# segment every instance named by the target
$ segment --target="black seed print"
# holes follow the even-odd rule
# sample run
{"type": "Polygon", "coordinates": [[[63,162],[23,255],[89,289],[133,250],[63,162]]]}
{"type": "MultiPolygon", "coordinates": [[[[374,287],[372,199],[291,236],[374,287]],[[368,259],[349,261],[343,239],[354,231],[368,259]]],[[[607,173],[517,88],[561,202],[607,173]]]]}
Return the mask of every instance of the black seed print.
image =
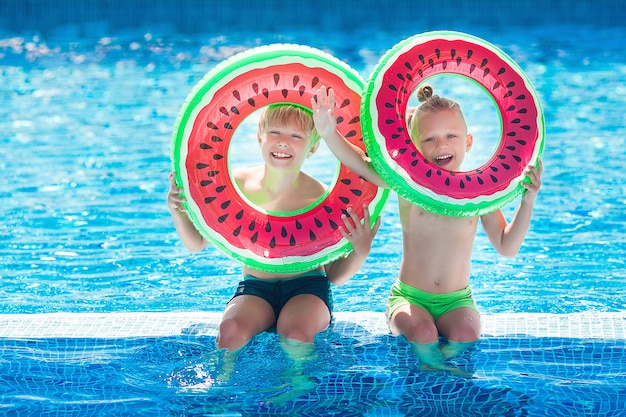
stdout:
{"type": "Polygon", "coordinates": [[[235,236],[235,237],[239,235],[241,231],[241,225],[239,225],[239,226],[235,228],[233,232],[233,236],[235,236]]]}
{"type": "Polygon", "coordinates": [[[201,143],[200,146],[201,149],[206,150],[211,150],[212,148],[211,146],[205,143],[201,143]]]}
{"type": "Polygon", "coordinates": [[[451,57],[453,60],[456,55],[456,49],[452,48],[450,52],[451,52],[451,57]]]}
{"type": "Polygon", "coordinates": [[[197,163],[196,166],[197,169],[201,170],[209,167],[209,165],[204,163],[197,163]]]}
{"type": "Polygon", "coordinates": [[[258,239],[258,232],[256,232],[252,235],[251,239],[251,243],[256,243],[256,242],[258,239]]]}
{"type": "Polygon", "coordinates": [[[341,179],[340,182],[341,182],[346,185],[347,185],[351,184],[351,180],[348,178],[343,178],[345,179],[341,179]]]}
{"type": "Polygon", "coordinates": [[[270,248],[275,248],[276,244],[276,242],[275,237],[272,237],[269,243],[270,248]]]}
{"type": "Polygon", "coordinates": [[[496,183],[498,182],[498,178],[495,176],[490,174],[490,177],[493,182],[496,183]]]}
{"type": "Polygon", "coordinates": [[[322,221],[317,218],[314,219],[314,220],[317,227],[320,228],[324,225],[323,224],[322,221]]]}
{"type": "Polygon", "coordinates": [[[465,185],[463,181],[461,180],[459,184],[460,188],[463,189],[465,188],[465,185]]]}
{"type": "Polygon", "coordinates": [[[510,170],[510,165],[503,163],[501,164],[504,169],[506,170],[510,170]]]}
{"type": "Polygon", "coordinates": [[[320,80],[319,77],[315,77],[312,79],[311,88],[313,88],[318,84],[320,80]]]}
{"type": "Polygon", "coordinates": [[[257,93],[258,95],[259,87],[258,83],[253,83],[252,86],[252,88],[256,95],[257,93]]]}
{"type": "Polygon", "coordinates": [[[316,236],[314,232],[311,230],[310,229],[309,234],[310,240],[314,241],[315,239],[316,241],[316,236]]]}
{"type": "Polygon", "coordinates": [[[296,220],[295,219],[295,223],[296,229],[301,230],[303,226],[302,225],[300,221],[296,220]]]}
{"type": "Polygon", "coordinates": [[[346,107],[350,105],[350,100],[348,99],[344,99],[346,100],[343,100],[340,106],[340,108],[342,108],[346,107]]]}
{"type": "Polygon", "coordinates": [[[207,197],[204,199],[204,203],[206,204],[209,204],[213,202],[217,197],[213,196],[209,196],[211,197],[207,197]]]}
{"type": "Polygon", "coordinates": [[[298,84],[299,80],[299,76],[295,75],[292,80],[293,86],[294,87],[298,84]]]}
{"type": "Polygon", "coordinates": [[[335,222],[331,219],[329,219],[329,224],[332,230],[337,230],[338,228],[338,226],[336,222],[335,222]]]}
{"type": "Polygon", "coordinates": [[[218,126],[212,122],[207,122],[207,127],[214,130],[219,128],[218,127],[218,126]]]}
{"type": "Polygon", "coordinates": [[[229,112],[228,111],[225,107],[221,106],[219,109],[220,112],[227,116],[229,116],[229,112]]]}
{"type": "Polygon", "coordinates": [[[228,123],[224,123],[224,128],[228,130],[232,130],[233,128],[232,124],[227,122],[228,123]]]}
{"type": "Polygon", "coordinates": [[[253,107],[255,107],[256,106],[255,101],[253,98],[249,98],[248,100],[248,104],[253,107]]]}
{"type": "Polygon", "coordinates": [[[227,209],[231,202],[231,200],[228,200],[224,202],[220,205],[221,209],[225,210],[227,209]]]}
{"type": "Polygon", "coordinates": [[[362,190],[356,189],[351,189],[350,191],[356,196],[360,197],[362,194],[362,190]]]}
{"type": "Polygon", "coordinates": [[[239,109],[238,111],[237,107],[233,106],[231,108],[231,112],[235,114],[239,115],[239,109]]]}
{"type": "Polygon", "coordinates": [[[211,180],[202,180],[201,182],[200,180],[200,185],[203,186],[207,186],[213,183],[213,181],[211,180]]]}
{"type": "Polygon", "coordinates": [[[223,139],[221,137],[214,135],[212,136],[211,137],[211,141],[215,143],[219,143],[223,141],[223,139]]]}
{"type": "Polygon", "coordinates": [[[253,231],[256,227],[255,220],[252,220],[249,224],[248,226],[248,230],[251,231],[253,231]]]}
{"type": "Polygon", "coordinates": [[[429,178],[432,176],[432,170],[429,169],[426,173],[426,177],[429,178]]]}
{"type": "Polygon", "coordinates": [[[213,160],[217,160],[216,161],[220,160],[224,158],[224,156],[220,154],[214,154],[213,156],[213,160]]]}
{"type": "Polygon", "coordinates": [[[270,222],[268,222],[267,224],[266,222],[265,229],[264,227],[265,231],[265,232],[270,233],[272,229],[271,226],[270,222]]]}
{"type": "Polygon", "coordinates": [[[273,78],[276,86],[277,85],[278,85],[280,78],[280,74],[276,73],[273,76],[273,78]]]}
{"type": "Polygon", "coordinates": [[[293,234],[292,236],[291,234],[290,239],[290,246],[295,246],[296,244],[296,240],[293,234]]]}
{"type": "Polygon", "coordinates": [[[220,186],[216,187],[216,191],[217,193],[221,193],[223,191],[228,187],[224,185],[225,186],[220,186]]]}
{"type": "Polygon", "coordinates": [[[446,178],[445,183],[446,186],[450,186],[450,178],[446,178]]]}
{"type": "Polygon", "coordinates": [[[287,231],[285,227],[283,226],[281,229],[281,237],[285,238],[287,235],[287,231]]]}
{"type": "Polygon", "coordinates": [[[301,98],[305,93],[306,92],[306,88],[305,86],[301,86],[299,89],[299,94],[301,98]]]}
{"type": "Polygon", "coordinates": [[[477,177],[477,181],[481,186],[482,184],[483,186],[484,182],[481,177],[477,177]]]}
{"type": "Polygon", "coordinates": [[[243,209],[238,212],[237,212],[236,216],[235,216],[237,220],[241,220],[243,216],[244,212],[244,210],[243,209]]]}
{"type": "Polygon", "coordinates": [[[347,204],[350,202],[350,199],[346,197],[341,196],[339,197],[338,197],[342,203],[347,204]]]}
{"type": "Polygon", "coordinates": [[[290,92],[286,89],[282,89],[281,92],[282,96],[285,98],[287,98],[289,93],[290,92]]]}
{"type": "Polygon", "coordinates": [[[228,215],[229,214],[225,214],[217,218],[218,222],[221,223],[222,223],[227,219],[228,215]]]}

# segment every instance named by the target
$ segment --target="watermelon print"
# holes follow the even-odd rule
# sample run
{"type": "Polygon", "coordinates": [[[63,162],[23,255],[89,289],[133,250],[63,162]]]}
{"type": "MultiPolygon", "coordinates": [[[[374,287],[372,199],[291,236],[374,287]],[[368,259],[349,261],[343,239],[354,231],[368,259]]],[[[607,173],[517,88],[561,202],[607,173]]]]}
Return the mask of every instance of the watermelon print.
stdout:
{"type": "Polygon", "coordinates": [[[374,222],[384,206],[388,193],[365,181],[341,164],[337,179],[318,203],[297,212],[271,213],[250,205],[239,193],[231,177],[228,164],[228,151],[234,132],[244,119],[254,111],[273,103],[293,103],[310,109],[310,101],[321,85],[331,86],[336,91],[338,129],[353,143],[364,149],[360,120],[360,104],[363,82],[357,73],[346,64],[321,51],[304,46],[280,44],[254,48],[236,55],[216,66],[193,89],[181,110],[174,130],[172,156],[177,183],[183,188],[189,217],[201,234],[219,250],[251,268],[271,273],[295,273],[310,270],[347,255],[351,250],[351,244],[343,238],[338,228],[342,223],[341,216],[349,206],[362,218],[362,205],[367,203],[374,222]]]}
{"type": "Polygon", "coordinates": [[[536,93],[527,77],[512,59],[496,47],[481,39],[460,32],[437,31],[417,35],[400,42],[381,58],[367,83],[361,113],[366,148],[375,168],[390,187],[402,197],[427,210],[438,214],[461,217],[482,215],[502,207],[525,191],[520,183],[526,176],[522,173],[529,164],[536,164],[543,151],[545,130],[542,110],[536,93]],[[466,77],[476,82],[492,96],[501,118],[501,138],[495,152],[485,164],[477,169],[465,172],[454,172],[439,168],[425,159],[411,141],[405,116],[411,94],[430,77],[441,74],[453,74],[466,77]]]}

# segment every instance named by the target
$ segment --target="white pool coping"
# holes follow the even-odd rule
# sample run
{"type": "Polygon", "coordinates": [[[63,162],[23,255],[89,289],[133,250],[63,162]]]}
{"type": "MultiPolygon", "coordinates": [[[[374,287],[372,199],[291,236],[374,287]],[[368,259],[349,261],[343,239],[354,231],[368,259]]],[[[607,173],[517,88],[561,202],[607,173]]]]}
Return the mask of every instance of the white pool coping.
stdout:
{"type": "MultiPolygon", "coordinates": [[[[0,314],[0,338],[19,339],[64,338],[117,338],[162,337],[185,335],[202,336],[216,336],[221,313],[211,312],[121,312],[119,313],[57,313],[35,314],[0,314]]],[[[482,316],[482,333],[484,337],[554,337],[592,339],[626,339],[626,312],[585,312],[566,314],[521,313],[507,313],[482,316]]],[[[389,334],[384,313],[364,311],[362,312],[336,312],[333,330],[347,336],[366,333],[371,335],[382,334],[389,334]]]]}

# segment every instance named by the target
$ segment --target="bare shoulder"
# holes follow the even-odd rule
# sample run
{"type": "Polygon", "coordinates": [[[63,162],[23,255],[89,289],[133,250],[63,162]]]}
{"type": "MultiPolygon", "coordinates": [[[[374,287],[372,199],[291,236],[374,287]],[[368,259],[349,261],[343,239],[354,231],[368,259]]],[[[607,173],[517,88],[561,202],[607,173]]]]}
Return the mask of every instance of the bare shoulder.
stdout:
{"type": "Polygon", "coordinates": [[[303,197],[310,199],[316,199],[323,195],[326,191],[327,187],[322,183],[318,180],[312,177],[305,173],[301,173],[300,183],[301,185],[300,189],[304,192],[303,197]]]}
{"type": "Polygon", "coordinates": [[[250,182],[259,182],[260,178],[262,178],[263,172],[263,167],[245,167],[243,168],[239,168],[233,171],[232,177],[240,188],[244,188],[244,186],[250,182]]]}

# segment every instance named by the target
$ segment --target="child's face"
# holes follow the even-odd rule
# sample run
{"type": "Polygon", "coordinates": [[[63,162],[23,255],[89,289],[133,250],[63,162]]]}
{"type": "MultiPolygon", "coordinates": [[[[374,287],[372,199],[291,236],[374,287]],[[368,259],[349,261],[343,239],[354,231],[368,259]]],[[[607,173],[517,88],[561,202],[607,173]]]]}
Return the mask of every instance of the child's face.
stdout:
{"type": "Polygon", "coordinates": [[[471,147],[473,140],[473,136],[467,133],[467,127],[461,112],[455,109],[449,110],[442,110],[419,113],[417,123],[416,135],[413,139],[418,149],[424,156],[428,160],[436,165],[451,171],[458,171],[464,159],[465,154],[471,147]]]}
{"type": "Polygon", "coordinates": [[[316,147],[311,147],[309,134],[292,125],[277,125],[271,124],[264,130],[259,133],[258,140],[260,145],[263,158],[266,164],[277,169],[295,169],[300,170],[305,160],[316,151],[316,147]]]}

